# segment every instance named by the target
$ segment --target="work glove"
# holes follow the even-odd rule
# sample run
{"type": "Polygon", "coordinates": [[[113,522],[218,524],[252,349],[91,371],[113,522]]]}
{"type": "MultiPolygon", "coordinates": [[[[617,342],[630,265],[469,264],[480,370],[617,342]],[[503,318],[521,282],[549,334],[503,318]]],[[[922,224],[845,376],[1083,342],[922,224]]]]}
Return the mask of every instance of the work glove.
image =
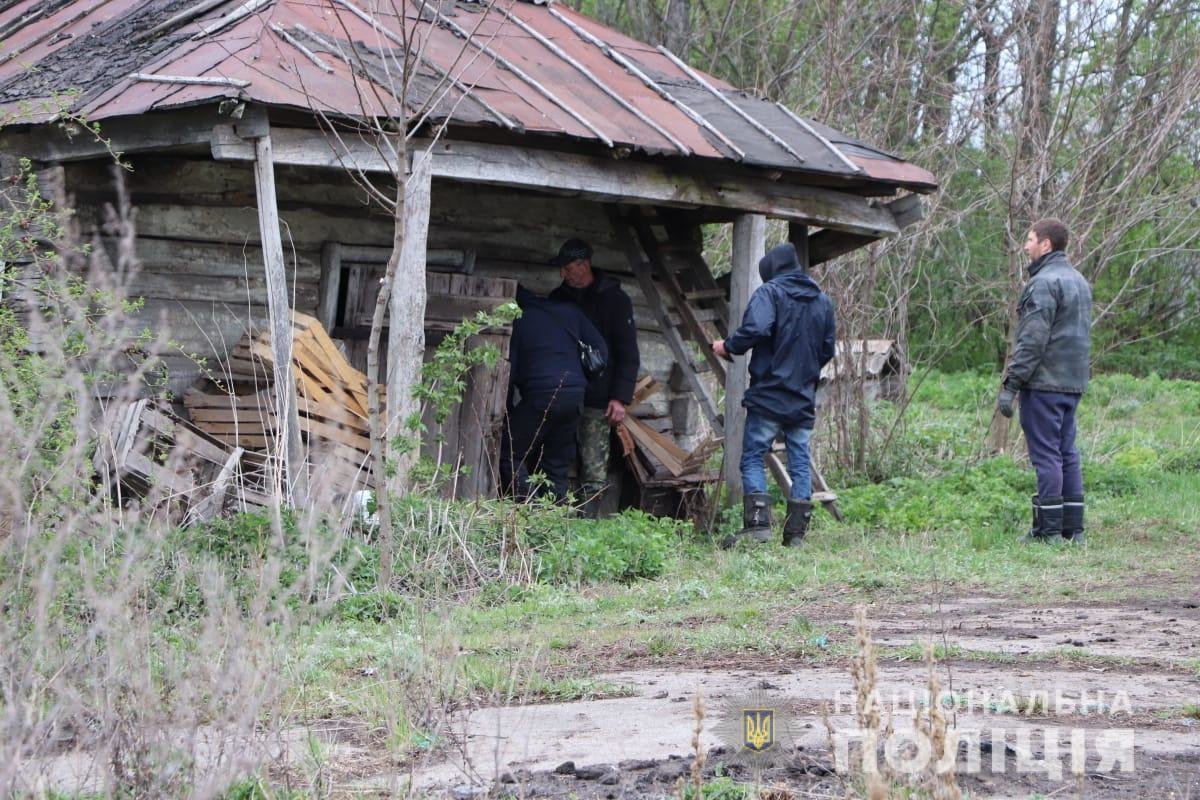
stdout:
{"type": "Polygon", "coordinates": [[[1000,392],[997,399],[997,406],[1000,414],[1007,418],[1013,417],[1013,406],[1016,394],[1013,390],[1005,387],[1000,392]]]}

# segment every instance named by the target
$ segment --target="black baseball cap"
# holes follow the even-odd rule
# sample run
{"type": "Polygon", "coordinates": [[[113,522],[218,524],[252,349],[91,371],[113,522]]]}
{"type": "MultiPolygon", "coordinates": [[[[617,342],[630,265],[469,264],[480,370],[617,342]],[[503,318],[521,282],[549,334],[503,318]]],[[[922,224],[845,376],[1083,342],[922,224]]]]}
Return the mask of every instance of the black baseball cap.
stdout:
{"type": "Polygon", "coordinates": [[[556,267],[561,267],[580,259],[591,260],[593,252],[591,247],[583,239],[573,238],[564,242],[559,249],[557,254],[550,260],[549,265],[556,267]]]}

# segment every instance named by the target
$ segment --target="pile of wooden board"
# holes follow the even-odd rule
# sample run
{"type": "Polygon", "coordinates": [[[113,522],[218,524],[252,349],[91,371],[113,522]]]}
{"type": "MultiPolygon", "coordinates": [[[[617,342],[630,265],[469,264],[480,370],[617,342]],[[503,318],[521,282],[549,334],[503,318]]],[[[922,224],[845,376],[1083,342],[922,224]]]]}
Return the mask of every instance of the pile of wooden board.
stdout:
{"type": "Polygon", "coordinates": [[[102,485],[112,492],[120,503],[135,500],[167,515],[172,522],[187,525],[213,518],[231,507],[239,510],[266,505],[269,498],[257,463],[246,460],[244,449],[217,441],[173,414],[169,408],[152,400],[142,399],[114,406],[106,416],[108,436],[103,436],[92,459],[102,485]]]}
{"type": "MultiPolygon", "coordinates": [[[[719,477],[717,470],[710,468],[708,462],[723,444],[720,437],[710,436],[689,452],[677,446],[671,437],[657,430],[644,420],[629,413],[617,428],[617,434],[621,442],[626,460],[641,489],[667,487],[681,489],[700,486],[716,481],[719,477]]],[[[634,409],[659,389],[659,384],[648,376],[638,381],[630,408],[634,409]]]]}
{"type": "MultiPolygon", "coordinates": [[[[293,311],[292,367],[297,393],[299,424],[315,484],[323,482],[342,494],[370,486],[371,463],[366,376],[350,365],[316,318],[293,311]]],[[[228,368],[234,391],[223,393],[206,393],[194,388],[182,399],[195,426],[228,445],[261,451],[278,452],[279,427],[275,411],[275,370],[270,333],[262,331],[245,335],[235,347],[228,368]]]]}

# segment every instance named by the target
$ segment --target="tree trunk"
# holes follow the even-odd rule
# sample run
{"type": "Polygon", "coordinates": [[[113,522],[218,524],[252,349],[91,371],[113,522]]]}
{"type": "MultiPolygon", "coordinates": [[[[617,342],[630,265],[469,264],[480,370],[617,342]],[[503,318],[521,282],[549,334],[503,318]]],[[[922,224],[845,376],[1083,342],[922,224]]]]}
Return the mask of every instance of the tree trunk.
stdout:
{"type": "Polygon", "coordinates": [[[407,489],[409,472],[419,456],[419,432],[408,422],[421,411],[412,391],[420,382],[425,347],[424,324],[426,301],[426,256],[431,198],[432,150],[411,152],[412,170],[407,180],[403,211],[397,210],[397,226],[402,228],[402,240],[394,245],[401,250],[398,268],[392,279],[386,381],[387,386],[386,433],[390,438],[403,437],[409,439],[407,449],[394,455],[395,470],[392,488],[397,493],[407,489]]]}
{"type": "Polygon", "coordinates": [[[667,0],[667,6],[665,14],[665,45],[668,49],[684,58],[691,36],[690,0],[667,0]]]}

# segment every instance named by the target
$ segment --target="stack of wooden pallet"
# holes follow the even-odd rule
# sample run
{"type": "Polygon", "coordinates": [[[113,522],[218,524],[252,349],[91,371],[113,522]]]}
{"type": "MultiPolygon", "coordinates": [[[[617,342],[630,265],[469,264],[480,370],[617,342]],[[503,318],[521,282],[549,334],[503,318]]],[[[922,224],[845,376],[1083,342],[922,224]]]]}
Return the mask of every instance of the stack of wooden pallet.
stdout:
{"type": "Polygon", "coordinates": [[[166,514],[174,523],[189,524],[210,519],[222,513],[230,505],[239,509],[268,504],[266,486],[254,478],[260,473],[252,465],[244,462],[244,449],[217,441],[173,414],[169,408],[146,398],[116,406],[106,415],[108,435],[102,437],[94,455],[93,462],[102,484],[122,502],[134,499],[166,514]]]}
{"type": "MultiPolygon", "coordinates": [[[[349,364],[320,323],[313,317],[293,311],[292,368],[297,392],[299,425],[306,444],[314,482],[325,482],[340,494],[369,486],[371,467],[366,376],[349,364]]],[[[232,446],[274,452],[279,433],[273,388],[275,372],[270,333],[263,331],[245,335],[235,347],[228,368],[235,385],[233,393],[209,394],[193,388],[182,399],[194,424],[208,434],[232,446]]]]}

